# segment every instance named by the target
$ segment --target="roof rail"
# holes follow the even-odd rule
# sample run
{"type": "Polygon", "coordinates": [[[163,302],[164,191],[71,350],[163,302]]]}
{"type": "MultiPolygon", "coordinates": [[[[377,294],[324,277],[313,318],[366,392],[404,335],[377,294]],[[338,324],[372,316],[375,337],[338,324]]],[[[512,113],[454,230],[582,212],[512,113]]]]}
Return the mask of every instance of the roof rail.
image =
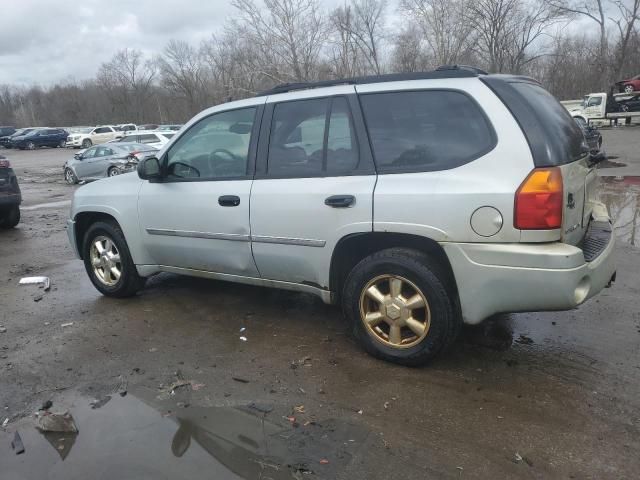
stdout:
{"type": "Polygon", "coordinates": [[[439,67],[435,70],[426,72],[399,73],[367,76],[312,82],[289,83],[281,84],[257,94],[258,97],[294,91],[342,85],[355,85],[388,82],[429,79],[468,78],[486,74],[488,73],[478,68],[462,65],[449,65],[439,67]]]}

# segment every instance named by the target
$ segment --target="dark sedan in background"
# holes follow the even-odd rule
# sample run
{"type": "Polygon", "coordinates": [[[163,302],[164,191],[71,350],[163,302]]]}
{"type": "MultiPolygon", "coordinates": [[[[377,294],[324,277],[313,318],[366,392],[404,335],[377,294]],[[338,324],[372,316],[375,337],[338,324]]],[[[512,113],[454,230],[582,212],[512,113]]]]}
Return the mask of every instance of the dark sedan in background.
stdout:
{"type": "Polygon", "coordinates": [[[12,140],[17,137],[26,135],[31,132],[38,128],[23,128],[16,130],[11,134],[7,134],[3,136],[0,136],[0,145],[8,149],[12,147],[12,140]]]}
{"type": "Polygon", "coordinates": [[[40,128],[38,129],[34,129],[25,134],[11,137],[11,147],[15,148],[32,150],[43,146],[52,147],[65,147],[68,134],[65,130],[52,128],[40,128]]]}
{"type": "Polygon", "coordinates": [[[20,211],[19,206],[22,200],[21,193],[16,176],[9,161],[4,156],[0,155],[0,229],[14,228],[19,223],[20,219],[20,211]]]}
{"type": "Polygon", "coordinates": [[[87,149],[74,155],[74,158],[67,161],[64,166],[64,176],[67,183],[74,184],[80,181],[89,181],[130,172],[135,170],[139,161],[155,154],[157,149],[138,143],[107,143],[109,144],[98,145],[87,149]]]}

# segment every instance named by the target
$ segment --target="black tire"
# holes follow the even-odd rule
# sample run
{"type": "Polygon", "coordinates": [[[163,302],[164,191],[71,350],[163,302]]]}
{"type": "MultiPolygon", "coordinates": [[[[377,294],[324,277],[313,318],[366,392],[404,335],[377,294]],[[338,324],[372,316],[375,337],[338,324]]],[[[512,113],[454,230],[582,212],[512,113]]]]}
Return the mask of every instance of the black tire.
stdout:
{"type": "Polygon", "coordinates": [[[90,139],[86,139],[82,141],[82,146],[81,148],[85,149],[89,148],[93,145],[91,140],[90,139]]]}
{"type": "Polygon", "coordinates": [[[634,88],[633,85],[628,85],[624,86],[624,93],[625,93],[629,94],[634,92],[634,88]]]}
{"type": "Polygon", "coordinates": [[[449,347],[459,335],[462,324],[455,288],[450,285],[449,276],[440,264],[425,254],[414,250],[398,248],[393,248],[377,252],[359,262],[350,273],[345,283],[342,298],[342,304],[345,315],[351,323],[355,337],[367,352],[380,359],[408,366],[424,365],[449,347]],[[378,339],[365,325],[360,313],[360,301],[363,290],[371,280],[384,275],[395,275],[410,281],[418,288],[427,300],[431,316],[430,326],[425,337],[416,344],[402,348],[392,346],[378,339]]]}
{"type": "Polygon", "coordinates": [[[26,149],[29,150],[35,150],[36,148],[36,146],[34,142],[28,142],[26,145],[26,149]]]}
{"type": "Polygon", "coordinates": [[[65,181],[70,185],[73,185],[78,183],[78,179],[74,173],[70,168],[66,168],[64,172],[65,181]]]}
{"type": "Polygon", "coordinates": [[[120,171],[115,167],[110,167],[107,172],[107,176],[110,177],[116,176],[120,174],[120,171]]]}
{"type": "Polygon", "coordinates": [[[84,237],[82,249],[85,269],[95,288],[105,296],[120,298],[131,297],[144,287],[146,279],[139,276],[133,262],[123,233],[119,225],[116,222],[102,221],[93,224],[89,227],[84,237]],[[99,237],[105,237],[112,241],[116,247],[120,256],[121,274],[117,282],[113,285],[107,285],[100,280],[94,271],[91,261],[90,249],[94,242],[99,237]]]}
{"type": "Polygon", "coordinates": [[[19,224],[21,216],[20,215],[20,210],[18,205],[16,205],[0,211],[0,229],[8,229],[13,228],[19,224]]]}

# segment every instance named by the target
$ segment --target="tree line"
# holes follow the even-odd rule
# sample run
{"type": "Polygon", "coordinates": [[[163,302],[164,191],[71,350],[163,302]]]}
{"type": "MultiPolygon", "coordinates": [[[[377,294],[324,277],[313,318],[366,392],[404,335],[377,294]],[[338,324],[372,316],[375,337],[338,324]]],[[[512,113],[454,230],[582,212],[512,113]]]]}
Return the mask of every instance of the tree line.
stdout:
{"type": "Polygon", "coordinates": [[[150,57],[135,49],[123,49],[99,67],[94,79],[62,81],[50,86],[30,86],[0,85],[0,124],[22,126],[67,126],[132,122],[141,123],[182,123],[204,108],[233,99],[245,98],[278,84],[397,72],[425,71],[446,64],[467,64],[477,66],[493,73],[509,73],[533,76],[560,99],[578,98],[592,91],[608,91],[615,81],[640,73],[640,0],[400,0],[392,4],[385,0],[350,0],[329,11],[318,0],[232,0],[235,12],[220,32],[195,46],[177,38],[169,41],[162,51],[150,57]]]}

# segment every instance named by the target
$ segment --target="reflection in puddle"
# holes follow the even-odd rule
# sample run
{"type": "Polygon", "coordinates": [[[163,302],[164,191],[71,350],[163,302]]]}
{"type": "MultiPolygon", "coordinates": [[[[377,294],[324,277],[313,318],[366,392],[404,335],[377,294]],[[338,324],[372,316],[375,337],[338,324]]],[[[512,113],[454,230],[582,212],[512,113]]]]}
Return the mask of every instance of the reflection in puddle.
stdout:
{"type": "Polygon", "coordinates": [[[617,237],[626,242],[634,246],[640,244],[640,176],[629,176],[625,177],[601,177],[600,195],[601,201],[607,205],[611,216],[613,220],[617,237]]]}
{"type": "MultiPolygon", "coordinates": [[[[10,449],[0,448],[1,478],[42,479],[105,479],[130,478],[155,480],[180,478],[251,479],[298,479],[313,473],[313,478],[334,478],[344,470],[366,438],[368,433],[361,427],[334,420],[294,424],[273,411],[267,414],[247,407],[197,407],[179,408],[173,403],[142,399],[129,394],[125,397],[115,396],[100,408],[92,410],[89,399],[78,396],[63,402],[73,415],[79,430],[78,435],[40,434],[33,426],[32,419],[27,418],[16,424],[26,448],[26,453],[17,457],[10,449]]],[[[13,433],[0,434],[2,440],[13,433]]]]}

